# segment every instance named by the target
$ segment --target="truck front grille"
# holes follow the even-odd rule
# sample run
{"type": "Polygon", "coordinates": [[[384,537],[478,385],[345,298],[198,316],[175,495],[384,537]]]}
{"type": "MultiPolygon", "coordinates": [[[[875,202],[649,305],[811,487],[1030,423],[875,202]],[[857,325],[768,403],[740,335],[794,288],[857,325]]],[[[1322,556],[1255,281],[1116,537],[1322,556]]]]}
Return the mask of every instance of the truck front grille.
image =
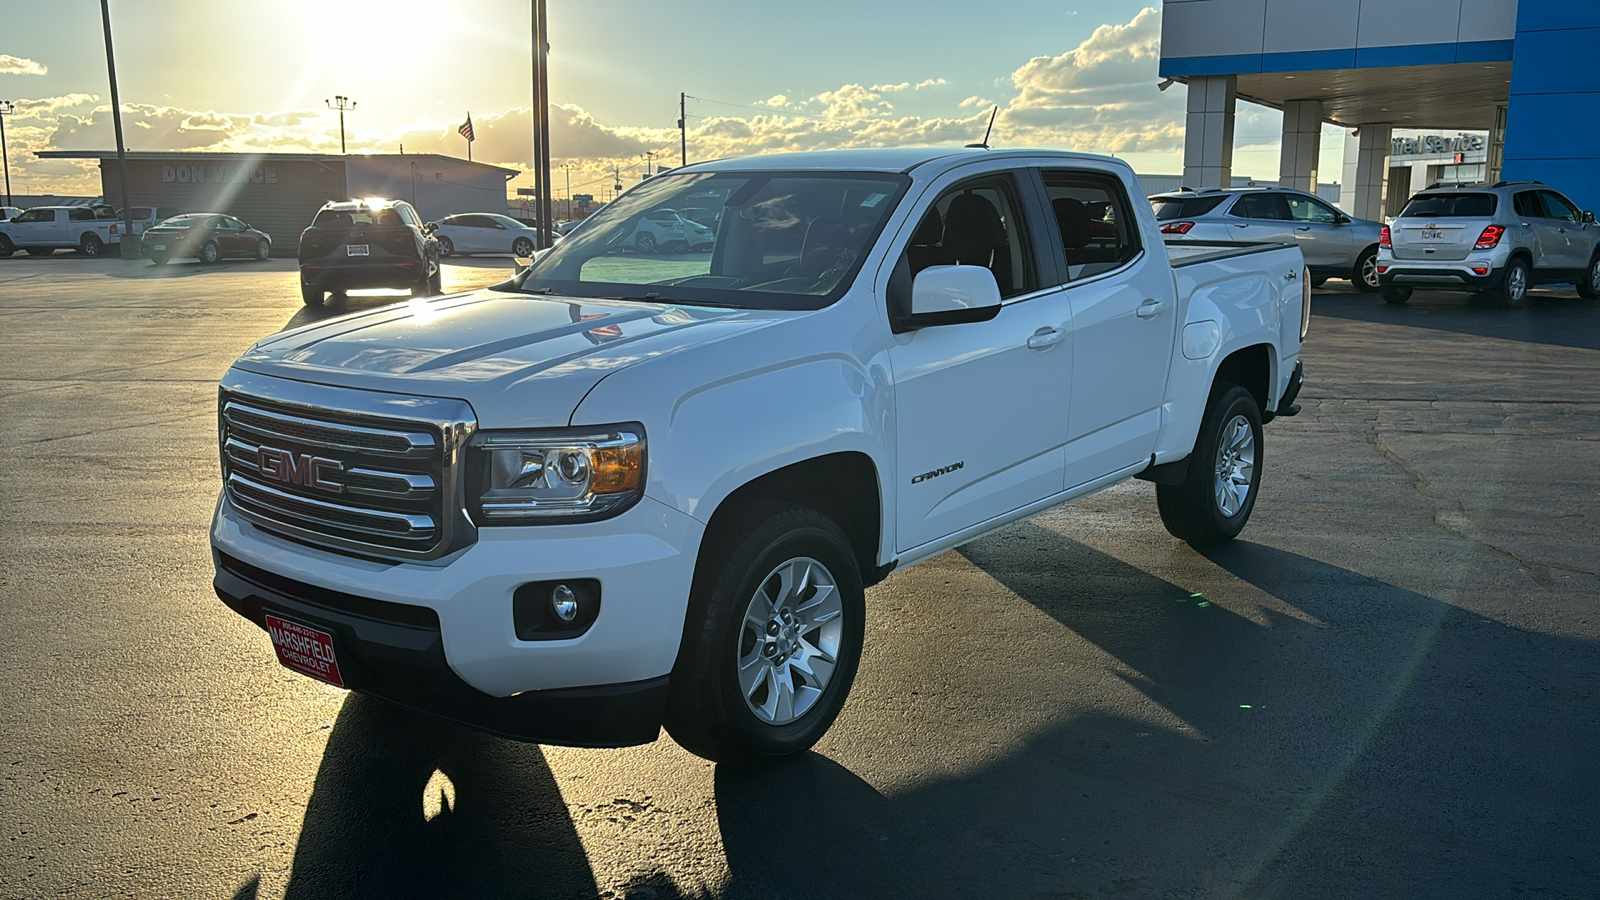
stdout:
{"type": "Polygon", "coordinates": [[[225,495],[235,511],[264,529],[306,542],[374,558],[433,559],[465,546],[476,536],[462,510],[460,450],[473,428],[469,409],[457,402],[350,391],[249,377],[259,387],[271,387],[270,395],[252,394],[225,381],[219,400],[219,425],[225,495]],[[386,415],[390,410],[433,413],[429,418],[405,418],[386,415]],[[286,401],[284,394],[302,395],[286,401]]]}

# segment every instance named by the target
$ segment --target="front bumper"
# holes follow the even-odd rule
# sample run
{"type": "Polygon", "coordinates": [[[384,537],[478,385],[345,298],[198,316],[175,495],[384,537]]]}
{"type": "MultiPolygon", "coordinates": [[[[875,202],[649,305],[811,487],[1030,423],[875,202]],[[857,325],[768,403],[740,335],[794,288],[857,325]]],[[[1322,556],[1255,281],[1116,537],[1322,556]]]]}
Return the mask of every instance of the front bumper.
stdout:
{"type": "MultiPolygon", "coordinates": [[[[703,524],[679,511],[648,498],[616,518],[586,524],[482,528],[475,543],[443,559],[429,562],[384,562],[353,557],[283,538],[240,517],[226,500],[219,500],[210,537],[218,562],[218,592],[246,603],[239,611],[260,623],[255,606],[289,601],[318,603],[309,590],[383,605],[387,618],[398,609],[406,623],[429,622],[444,670],[468,689],[489,698],[652,682],[669,674],[676,659],[703,524]],[[532,581],[594,578],[600,585],[599,613],[593,624],[577,638],[519,640],[513,616],[513,596],[519,587],[532,581]],[[305,586],[281,591],[267,584],[280,598],[245,589],[228,574],[227,558],[233,560],[232,572],[260,571],[305,586]]],[[[382,684],[351,684],[386,697],[382,684]]],[[[333,611],[372,617],[346,603],[333,611]]],[[[309,626],[327,620],[311,609],[309,626]]]]}
{"type": "Polygon", "coordinates": [[[218,552],[214,589],[224,603],[262,628],[268,613],[332,633],[345,686],[368,693],[398,704],[516,740],[587,747],[614,747],[648,743],[658,738],[669,682],[665,675],[635,683],[527,692],[507,697],[493,697],[471,687],[456,676],[447,663],[437,618],[429,609],[382,602],[323,589],[260,569],[218,552]]]}

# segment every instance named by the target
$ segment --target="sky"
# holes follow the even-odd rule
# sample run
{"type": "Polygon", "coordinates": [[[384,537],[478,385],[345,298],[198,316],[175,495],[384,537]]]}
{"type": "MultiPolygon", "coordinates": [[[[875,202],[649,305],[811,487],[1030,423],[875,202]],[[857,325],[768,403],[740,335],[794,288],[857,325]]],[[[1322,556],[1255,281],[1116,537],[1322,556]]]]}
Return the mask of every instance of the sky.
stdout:
{"type": "MultiPolygon", "coordinates": [[[[955,145],[980,140],[992,109],[999,107],[990,146],[1074,149],[1122,156],[1143,174],[1181,174],[1185,87],[1157,91],[1161,10],[1150,0],[923,0],[888,3],[812,0],[803,6],[734,0],[678,0],[670,5],[632,0],[549,0],[551,151],[556,192],[604,194],[617,171],[626,185],[643,175],[648,152],[667,165],[679,164],[678,93],[687,93],[688,160],[833,147],[955,145]]],[[[344,121],[350,153],[435,152],[465,157],[467,143],[456,131],[470,112],[476,134],[472,158],[526,171],[531,159],[530,1],[526,0],[258,0],[249,4],[188,0],[110,0],[126,141],[131,150],[338,152],[340,122],[324,101],[341,94],[357,103],[344,121]]],[[[0,0],[0,97],[17,105],[5,122],[13,192],[99,195],[98,163],[34,158],[39,149],[114,149],[99,4],[91,0],[0,0]]],[[[1241,102],[1236,127],[1235,174],[1276,179],[1281,114],[1241,102]]],[[[1320,180],[1337,181],[1343,140],[1325,127],[1320,180]]],[[[533,186],[526,173],[507,187],[533,186]]]]}

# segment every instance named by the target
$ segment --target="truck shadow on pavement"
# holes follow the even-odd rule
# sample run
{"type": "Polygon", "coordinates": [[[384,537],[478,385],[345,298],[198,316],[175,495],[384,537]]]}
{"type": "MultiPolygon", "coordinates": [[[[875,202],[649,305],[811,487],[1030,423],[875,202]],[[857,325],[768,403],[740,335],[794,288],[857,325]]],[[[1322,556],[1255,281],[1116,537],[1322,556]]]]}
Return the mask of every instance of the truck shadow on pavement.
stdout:
{"type": "MultiPolygon", "coordinates": [[[[1598,642],[1525,631],[1343,568],[1243,540],[1200,559],[1179,544],[1154,568],[1197,583],[1183,587],[1031,521],[968,545],[898,577],[925,579],[924,593],[943,576],[983,574],[1093,647],[1068,651],[1112,687],[1063,688],[1046,673],[1018,673],[982,624],[987,603],[955,604],[935,615],[948,640],[924,642],[913,654],[924,679],[956,690],[914,726],[880,720],[852,747],[924,777],[905,790],[884,794],[841,764],[814,752],[765,769],[716,768],[716,814],[729,877],[714,893],[684,892],[671,871],[648,872],[604,895],[639,900],[690,898],[1232,896],[1263,898],[1594,896],[1600,889],[1592,854],[1600,839],[1594,747],[1600,746],[1598,642]],[[1032,709],[1041,727],[970,767],[940,765],[950,743],[983,744],[977,719],[1006,704],[1032,709]]],[[[287,897],[597,896],[596,879],[542,752],[351,695],[333,729],[295,853],[287,897]],[[436,771],[450,778],[455,798],[429,821],[417,800],[436,771]]],[[[868,655],[908,652],[878,645],[868,655]]]]}
{"type": "Polygon", "coordinates": [[[539,747],[507,741],[358,694],[349,694],[333,727],[306,811],[285,896],[287,900],[319,898],[485,897],[529,896],[592,897],[597,893],[594,878],[564,801],[539,747]]]}
{"type": "MultiPolygon", "coordinates": [[[[1600,818],[1585,799],[1600,796],[1593,749],[1600,744],[1600,653],[1596,643],[1527,632],[1346,569],[1242,540],[1209,555],[1210,567],[1174,543],[1173,564],[1200,571],[1204,592],[1176,585],[1032,521],[975,542],[928,565],[960,568],[964,559],[1110,657],[1105,671],[1142,695],[1139,703],[1096,702],[1003,749],[981,769],[886,797],[842,766],[814,753],[766,771],[716,770],[716,802],[731,879],[720,897],[988,896],[1007,897],[1501,897],[1522,893],[1593,897],[1600,887],[1591,854],[1600,841],[1600,818]],[[1261,593],[1277,599],[1280,609],[1249,609],[1261,593]]],[[[939,727],[949,732],[1020,686],[1024,702],[1062,710],[1065,699],[1030,677],[983,680],[1005,650],[978,639],[924,648],[922,670],[976,686],[939,727]]],[[[638,899],[677,896],[664,872],[624,895],[638,899]]],[[[952,634],[982,620],[954,611],[952,634]]]]}

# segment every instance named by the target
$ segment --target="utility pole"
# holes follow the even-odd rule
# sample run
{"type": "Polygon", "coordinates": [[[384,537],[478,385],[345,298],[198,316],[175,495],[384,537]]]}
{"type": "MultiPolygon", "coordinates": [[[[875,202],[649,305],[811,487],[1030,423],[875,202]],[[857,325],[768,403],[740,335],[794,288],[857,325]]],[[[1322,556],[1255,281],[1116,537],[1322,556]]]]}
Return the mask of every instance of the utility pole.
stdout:
{"type": "Polygon", "coordinates": [[[652,176],[651,163],[656,155],[655,151],[648,151],[642,155],[646,163],[646,171],[645,176],[647,179],[652,176]]]}
{"type": "Polygon", "coordinates": [[[9,178],[9,159],[5,144],[4,127],[4,117],[14,114],[15,104],[9,100],[0,100],[0,156],[4,162],[5,205],[12,206],[11,195],[11,190],[9,178]]]}
{"type": "Polygon", "coordinates": [[[686,141],[686,94],[680,91],[680,115],[678,121],[678,126],[680,130],[680,146],[681,156],[680,165],[687,166],[686,141]]]}
{"type": "Polygon", "coordinates": [[[561,166],[565,172],[566,192],[566,218],[571,220],[572,214],[572,196],[570,182],[570,174],[573,164],[567,163],[561,166]]]}
{"type": "Polygon", "coordinates": [[[120,110],[118,86],[115,70],[111,25],[109,15],[108,0],[101,0],[101,5],[114,126],[118,152],[119,178],[123,212],[123,233],[119,241],[119,254],[126,258],[132,248],[136,259],[139,243],[133,240],[126,160],[126,154],[120,110]]]}
{"type": "Polygon", "coordinates": [[[344,112],[355,108],[357,104],[346,96],[336,95],[331,102],[325,99],[325,104],[331,109],[337,109],[339,113],[341,144],[341,155],[346,153],[344,118],[344,112]]]}
{"type": "Polygon", "coordinates": [[[532,0],[532,19],[533,60],[532,69],[533,115],[533,144],[536,199],[538,204],[536,240],[541,249],[549,247],[548,236],[552,230],[548,97],[548,56],[549,50],[546,0],[532,0]]]}

